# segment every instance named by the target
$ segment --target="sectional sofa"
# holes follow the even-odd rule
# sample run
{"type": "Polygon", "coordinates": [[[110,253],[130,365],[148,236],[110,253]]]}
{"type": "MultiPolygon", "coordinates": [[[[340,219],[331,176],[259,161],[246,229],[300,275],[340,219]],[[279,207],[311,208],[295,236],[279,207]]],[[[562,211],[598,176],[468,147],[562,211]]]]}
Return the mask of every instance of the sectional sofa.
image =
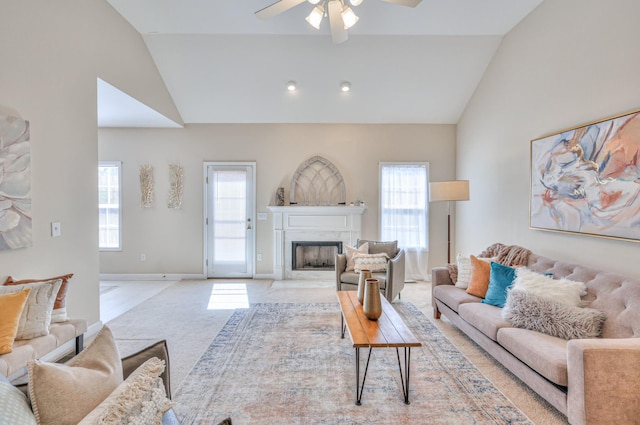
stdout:
{"type": "Polygon", "coordinates": [[[451,267],[435,267],[432,271],[432,299],[435,317],[444,316],[533,390],[566,416],[571,424],[631,424],[640,421],[640,324],[640,280],[582,266],[558,261],[531,253],[526,263],[527,269],[558,279],[564,278],[586,283],[586,294],[582,298],[582,306],[604,312],[605,318],[600,337],[568,340],[515,326],[503,317],[503,308],[483,303],[481,298],[470,294],[464,289],[455,286],[452,277],[451,267]]]}

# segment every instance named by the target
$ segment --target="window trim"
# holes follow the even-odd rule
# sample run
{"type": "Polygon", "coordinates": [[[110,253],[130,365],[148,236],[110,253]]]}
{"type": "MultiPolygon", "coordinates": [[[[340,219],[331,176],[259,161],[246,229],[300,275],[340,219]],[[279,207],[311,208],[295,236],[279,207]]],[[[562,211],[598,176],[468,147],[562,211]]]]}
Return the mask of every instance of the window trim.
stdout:
{"type": "MultiPolygon", "coordinates": [[[[100,252],[118,252],[123,250],[122,245],[123,245],[122,236],[122,191],[122,161],[99,161],[98,168],[103,167],[116,167],[118,170],[118,180],[119,184],[118,199],[118,247],[100,247],[100,238],[98,246],[100,252]]],[[[98,203],[98,210],[100,210],[100,203],[98,203]]],[[[100,230],[100,222],[99,224],[99,232],[100,230]]]]}

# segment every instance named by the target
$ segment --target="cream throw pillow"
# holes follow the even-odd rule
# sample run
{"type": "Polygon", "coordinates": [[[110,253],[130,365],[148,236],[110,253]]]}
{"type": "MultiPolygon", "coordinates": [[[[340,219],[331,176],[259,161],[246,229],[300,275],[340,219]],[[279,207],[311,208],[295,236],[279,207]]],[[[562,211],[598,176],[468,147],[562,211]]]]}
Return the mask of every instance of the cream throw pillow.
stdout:
{"type": "Polygon", "coordinates": [[[16,336],[16,340],[25,339],[31,339],[41,336],[48,335],[52,317],[52,310],[62,281],[59,279],[46,282],[15,285],[8,286],[6,285],[0,286],[0,294],[14,293],[19,292],[25,289],[31,289],[24,308],[21,315],[16,336]]]}
{"type": "Polygon", "coordinates": [[[386,272],[387,268],[387,264],[389,257],[386,253],[368,254],[364,254],[358,253],[353,256],[354,262],[354,271],[358,273],[363,269],[368,270],[372,272],[386,272]]]}
{"type": "Polygon", "coordinates": [[[566,279],[559,279],[557,280],[530,270],[524,267],[516,268],[516,279],[514,280],[513,289],[521,290],[571,306],[580,306],[582,301],[581,297],[586,295],[586,283],[573,281],[566,279]]]}
{"type": "Polygon", "coordinates": [[[29,382],[29,393],[33,411],[39,425],[76,425],[90,412],[111,394],[116,387],[123,382],[122,364],[117,346],[109,328],[105,325],[96,336],[93,342],[84,350],[65,364],[41,362],[37,360],[28,362],[29,382]]]}
{"type": "Polygon", "coordinates": [[[364,243],[358,248],[353,247],[345,244],[347,262],[346,271],[354,271],[355,265],[353,256],[358,253],[365,254],[369,253],[369,243],[364,243]]]}
{"type": "Polygon", "coordinates": [[[471,278],[471,274],[472,270],[470,256],[466,255],[458,254],[457,257],[457,263],[458,269],[457,280],[455,284],[456,287],[464,289],[467,289],[471,278]]]}
{"type": "Polygon", "coordinates": [[[152,357],[140,366],[99,405],[82,420],[78,425],[91,425],[95,424],[106,425],[134,424],[139,425],[153,425],[162,423],[162,416],[172,405],[166,394],[160,375],[165,369],[164,362],[156,357],[152,357]]]}

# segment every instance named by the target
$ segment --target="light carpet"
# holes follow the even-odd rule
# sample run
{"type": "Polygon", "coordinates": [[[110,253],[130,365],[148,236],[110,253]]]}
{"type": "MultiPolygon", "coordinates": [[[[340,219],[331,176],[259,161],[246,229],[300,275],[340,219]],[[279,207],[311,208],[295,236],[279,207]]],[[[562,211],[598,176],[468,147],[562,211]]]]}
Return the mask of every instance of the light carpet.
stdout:
{"type": "Polygon", "coordinates": [[[329,288],[335,288],[336,284],[335,279],[331,280],[284,280],[274,281],[272,284],[272,288],[279,289],[289,289],[293,288],[298,289],[329,288]]]}
{"type": "MultiPolygon", "coordinates": [[[[229,416],[235,424],[271,424],[275,423],[310,424],[531,424],[527,417],[520,411],[479,372],[419,310],[409,303],[394,305],[407,325],[422,343],[422,347],[412,349],[411,366],[410,405],[404,405],[395,349],[374,349],[367,377],[361,406],[355,406],[355,351],[348,336],[340,339],[340,311],[337,303],[277,303],[253,305],[250,309],[236,310],[174,394],[175,409],[183,425],[214,424],[229,416]]],[[[364,371],[365,354],[361,359],[364,371]]]]}

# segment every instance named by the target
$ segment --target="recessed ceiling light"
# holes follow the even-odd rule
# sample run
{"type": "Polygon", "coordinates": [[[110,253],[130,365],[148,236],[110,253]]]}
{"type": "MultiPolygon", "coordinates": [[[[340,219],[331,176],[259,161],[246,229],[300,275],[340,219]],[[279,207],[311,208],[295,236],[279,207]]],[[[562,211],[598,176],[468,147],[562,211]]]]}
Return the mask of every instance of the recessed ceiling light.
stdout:
{"type": "Polygon", "coordinates": [[[351,86],[350,82],[346,81],[345,81],[341,83],[340,86],[341,91],[346,92],[350,91],[351,86]]]}
{"type": "Polygon", "coordinates": [[[296,82],[294,81],[288,81],[286,86],[288,91],[295,91],[296,89],[296,82]]]}

